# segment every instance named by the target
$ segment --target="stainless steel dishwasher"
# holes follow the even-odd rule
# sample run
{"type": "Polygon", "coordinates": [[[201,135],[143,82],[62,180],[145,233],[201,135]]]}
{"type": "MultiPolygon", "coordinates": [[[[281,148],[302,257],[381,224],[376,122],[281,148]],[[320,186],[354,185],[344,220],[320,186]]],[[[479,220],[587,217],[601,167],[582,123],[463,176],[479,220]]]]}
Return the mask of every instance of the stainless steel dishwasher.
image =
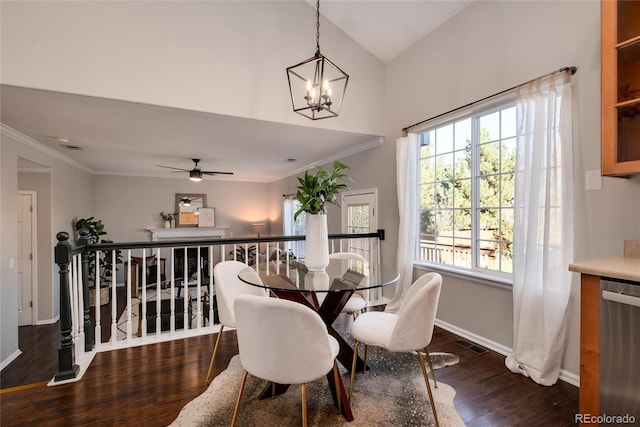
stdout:
{"type": "Polygon", "coordinates": [[[629,415],[634,417],[636,422],[640,421],[640,284],[636,283],[602,278],[601,283],[600,349],[600,415],[615,416],[629,415]]]}

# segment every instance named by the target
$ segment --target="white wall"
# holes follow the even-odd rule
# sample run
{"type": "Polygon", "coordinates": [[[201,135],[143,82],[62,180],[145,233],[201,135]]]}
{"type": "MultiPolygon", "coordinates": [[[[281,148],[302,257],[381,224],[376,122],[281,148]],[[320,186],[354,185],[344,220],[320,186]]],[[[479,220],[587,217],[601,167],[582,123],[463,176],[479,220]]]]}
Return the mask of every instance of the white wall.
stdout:
{"type": "Polygon", "coordinates": [[[178,1],[120,2],[3,1],[1,21],[1,80],[3,84],[43,89],[293,124],[380,135],[384,132],[384,92],[384,64],[321,16],[321,52],[343,68],[351,77],[340,118],[314,122],[292,113],[285,68],[312,57],[315,52],[315,8],[303,1],[178,1]]]}
{"type": "MultiPolygon", "coordinates": [[[[584,192],[584,171],[599,169],[600,132],[599,97],[600,86],[599,33],[600,3],[593,1],[516,2],[482,1],[473,3],[431,34],[406,51],[390,64],[387,71],[388,141],[393,141],[401,135],[401,128],[482,98],[565,66],[578,66],[578,72],[574,77],[574,144],[576,207],[576,260],[598,257],[622,255],[623,239],[640,238],[640,179],[625,180],[605,177],[602,191],[584,192]]],[[[508,347],[512,347],[512,303],[509,291],[446,276],[437,318],[508,347]]],[[[579,297],[578,278],[574,277],[570,305],[567,349],[562,368],[576,375],[579,371],[579,297]]],[[[395,174],[393,142],[383,146],[388,160],[375,170],[391,181],[395,174]]],[[[391,216],[393,203],[390,197],[386,213],[391,216]]]]}
{"type": "Polygon", "coordinates": [[[251,235],[250,223],[257,222],[269,223],[270,203],[269,184],[206,179],[197,183],[190,181],[186,176],[181,179],[114,176],[94,175],[92,187],[93,193],[93,214],[105,224],[105,228],[108,233],[105,237],[117,242],[150,241],[150,234],[147,228],[160,228],[164,225],[159,212],[175,212],[175,193],[202,193],[207,195],[207,207],[214,207],[216,227],[229,227],[233,237],[241,237],[251,235]]]}
{"type": "MultiPolygon", "coordinates": [[[[0,174],[0,198],[1,206],[0,227],[2,234],[0,245],[0,293],[0,364],[3,364],[18,351],[18,318],[17,314],[18,296],[17,267],[10,268],[10,259],[14,259],[16,265],[18,252],[17,227],[18,158],[25,159],[51,169],[51,224],[48,235],[45,230],[38,234],[38,247],[44,246],[53,247],[57,241],[55,234],[60,231],[72,232],[71,218],[75,215],[87,215],[91,213],[91,176],[83,170],[62,161],[55,153],[38,150],[31,140],[3,126],[0,138],[1,167],[0,174]]],[[[51,282],[39,282],[38,291],[51,296],[47,302],[38,305],[38,319],[42,321],[54,320],[59,314],[59,289],[58,272],[51,258],[49,265],[51,282]]],[[[46,203],[46,198],[42,198],[41,203],[46,203]]]]}

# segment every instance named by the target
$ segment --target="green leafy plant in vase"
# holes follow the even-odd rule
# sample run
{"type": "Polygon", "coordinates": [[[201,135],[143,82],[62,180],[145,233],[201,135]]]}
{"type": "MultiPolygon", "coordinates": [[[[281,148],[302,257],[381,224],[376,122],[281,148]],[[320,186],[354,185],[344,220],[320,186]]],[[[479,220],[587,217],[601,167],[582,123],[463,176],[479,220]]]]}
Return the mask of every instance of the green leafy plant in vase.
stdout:
{"type": "Polygon", "coordinates": [[[297,188],[296,199],[300,204],[300,208],[294,213],[294,221],[303,212],[307,213],[306,222],[305,265],[311,271],[323,271],[328,266],[329,260],[327,219],[326,215],[328,204],[339,206],[338,197],[340,191],[347,190],[348,186],[343,181],[352,179],[345,172],[350,167],[338,161],[334,161],[331,172],[320,166],[316,166],[316,171],[312,175],[307,169],[303,177],[298,177],[299,186],[297,188]]]}
{"type": "Polygon", "coordinates": [[[338,161],[334,161],[331,173],[319,165],[316,171],[313,175],[307,169],[303,177],[298,177],[299,185],[297,188],[296,199],[300,204],[300,208],[294,213],[294,221],[303,212],[313,215],[316,214],[326,214],[327,204],[333,204],[339,207],[338,198],[340,191],[347,190],[348,186],[340,181],[345,180],[353,180],[344,171],[350,169],[348,166],[338,161]]]}
{"type": "MultiPolygon", "coordinates": [[[[80,233],[82,229],[86,237],[86,243],[90,245],[101,243],[113,243],[112,240],[101,238],[107,234],[104,225],[101,220],[96,220],[94,216],[75,220],[74,228],[77,233],[76,244],[84,244],[80,239],[81,235],[80,233]]],[[[113,268],[114,262],[113,251],[100,252],[98,263],[100,274],[99,280],[101,289],[101,304],[106,304],[109,300],[109,296],[108,289],[112,282],[113,268]]],[[[90,295],[93,293],[91,300],[95,301],[96,269],[96,251],[89,251],[87,255],[89,263],[88,270],[88,283],[90,295]]],[[[118,249],[115,253],[115,265],[122,263],[122,257],[121,253],[118,249]]]]}

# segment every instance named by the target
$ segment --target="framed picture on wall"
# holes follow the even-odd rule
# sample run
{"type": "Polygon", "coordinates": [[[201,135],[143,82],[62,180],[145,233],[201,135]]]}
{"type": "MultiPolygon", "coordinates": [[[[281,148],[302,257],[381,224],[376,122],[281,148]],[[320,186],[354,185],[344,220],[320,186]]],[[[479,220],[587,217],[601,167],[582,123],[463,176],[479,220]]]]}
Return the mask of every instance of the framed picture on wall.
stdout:
{"type": "Polygon", "coordinates": [[[215,208],[198,208],[198,227],[215,227],[215,208]]]}

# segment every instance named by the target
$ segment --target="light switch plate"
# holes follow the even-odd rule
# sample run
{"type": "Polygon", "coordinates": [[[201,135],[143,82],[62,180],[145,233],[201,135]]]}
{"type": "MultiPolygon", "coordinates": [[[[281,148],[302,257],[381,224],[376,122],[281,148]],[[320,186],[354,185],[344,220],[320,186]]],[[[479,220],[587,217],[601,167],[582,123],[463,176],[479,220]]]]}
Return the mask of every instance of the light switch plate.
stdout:
{"type": "Polygon", "coordinates": [[[599,170],[591,170],[586,172],[586,191],[593,191],[602,190],[602,178],[599,170]]]}

